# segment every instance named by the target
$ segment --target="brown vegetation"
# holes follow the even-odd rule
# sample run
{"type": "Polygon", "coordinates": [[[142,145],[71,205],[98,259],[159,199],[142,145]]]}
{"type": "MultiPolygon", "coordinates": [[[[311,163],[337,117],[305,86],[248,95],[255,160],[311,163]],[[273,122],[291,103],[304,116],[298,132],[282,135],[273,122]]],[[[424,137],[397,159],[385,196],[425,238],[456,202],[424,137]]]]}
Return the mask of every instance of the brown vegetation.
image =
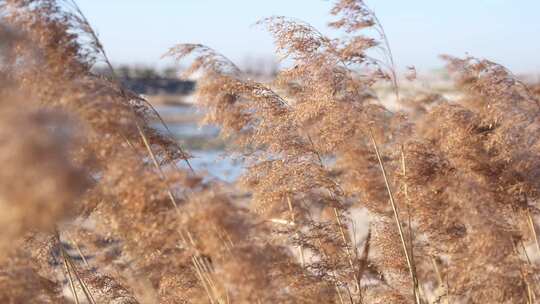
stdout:
{"type": "Polygon", "coordinates": [[[277,53],[292,63],[278,72],[271,84],[249,80],[236,65],[212,49],[199,44],[180,44],[166,54],[182,61],[191,55],[194,59],[188,73],[199,72],[196,103],[206,110],[205,122],[218,125],[245,161],[247,171],[236,186],[207,181],[191,169],[187,155],[169,134],[161,134],[148,124],[161,118],[146,100],[124,88],[117,79],[103,48],[81,11],[72,0],[6,0],[0,4],[1,18],[0,156],[3,166],[0,176],[0,299],[2,303],[498,303],[535,303],[540,295],[537,260],[540,249],[536,233],[537,202],[540,194],[540,106],[537,94],[502,67],[485,59],[445,57],[463,99],[451,101],[435,94],[408,99],[401,98],[389,43],[377,17],[361,0],[337,0],[330,26],[347,34],[343,39],[328,38],[306,23],[280,16],[260,21],[275,36],[277,53]],[[373,84],[389,80],[402,111],[390,111],[378,100],[373,84]],[[109,78],[91,72],[97,60],[110,68],[109,78]],[[369,226],[364,231],[354,214],[368,210],[369,226]],[[383,58],[370,57],[373,49],[382,50],[383,58]],[[248,199],[238,199],[237,192],[249,193],[248,199]]]}

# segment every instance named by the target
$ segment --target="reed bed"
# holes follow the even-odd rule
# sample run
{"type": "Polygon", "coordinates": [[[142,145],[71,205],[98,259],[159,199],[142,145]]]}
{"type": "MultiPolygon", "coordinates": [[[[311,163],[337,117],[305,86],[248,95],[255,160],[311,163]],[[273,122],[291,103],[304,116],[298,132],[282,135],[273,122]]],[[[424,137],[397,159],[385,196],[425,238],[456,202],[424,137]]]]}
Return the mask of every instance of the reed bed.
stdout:
{"type": "Polygon", "coordinates": [[[245,172],[237,183],[229,184],[206,178],[190,166],[190,154],[175,141],[166,127],[163,133],[151,127],[152,122],[163,121],[148,101],[120,85],[104,48],[82,11],[73,0],[6,0],[0,3],[0,143],[0,230],[0,303],[218,303],[537,303],[540,296],[538,270],[539,253],[537,220],[540,189],[540,108],[538,89],[523,83],[504,67],[484,59],[444,56],[461,97],[452,101],[433,91],[416,97],[401,94],[389,40],[374,12],[361,0],[335,0],[329,25],[338,31],[340,38],[328,37],[302,21],[274,15],[257,23],[275,36],[276,54],[285,61],[274,80],[264,83],[252,80],[230,60],[209,47],[198,44],[177,44],[164,54],[190,66],[181,77],[197,74],[196,101],[205,113],[204,122],[221,126],[221,136],[231,143],[228,153],[243,160],[245,172]],[[381,101],[374,86],[388,81],[399,110],[390,110],[381,101]],[[92,68],[100,62],[111,70],[108,77],[97,75],[92,68]],[[358,222],[358,212],[368,213],[368,221],[358,222]]]}

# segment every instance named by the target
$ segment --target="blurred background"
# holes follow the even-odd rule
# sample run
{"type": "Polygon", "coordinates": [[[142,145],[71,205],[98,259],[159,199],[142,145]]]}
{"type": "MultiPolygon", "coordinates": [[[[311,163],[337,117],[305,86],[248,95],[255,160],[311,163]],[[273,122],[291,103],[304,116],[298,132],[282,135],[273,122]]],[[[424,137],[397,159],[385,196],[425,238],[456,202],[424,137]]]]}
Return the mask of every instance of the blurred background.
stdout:
{"type": "MultiPolygon", "coordinates": [[[[327,0],[277,0],[269,1],[235,0],[226,1],[216,0],[78,0],[79,4],[98,32],[107,49],[112,60],[119,64],[134,64],[161,65],[160,56],[172,45],[182,42],[204,43],[218,50],[240,65],[250,65],[262,60],[273,60],[273,45],[271,37],[261,28],[253,25],[262,18],[277,15],[298,18],[311,24],[326,34],[334,34],[325,27],[330,19],[328,13],[333,1],[327,0]]],[[[384,26],[393,48],[395,58],[401,68],[413,65],[420,71],[438,68],[441,62],[436,57],[443,53],[459,56],[469,53],[475,56],[488,58],[506,66],[517,73],[536,72],[540,67],[540,41],[536,38],[540,32],[540,0],[465,0],[443,1],[421,0],[400,1],[388,0],[371,0],[366,3],[373,9],[384,26]]]]}

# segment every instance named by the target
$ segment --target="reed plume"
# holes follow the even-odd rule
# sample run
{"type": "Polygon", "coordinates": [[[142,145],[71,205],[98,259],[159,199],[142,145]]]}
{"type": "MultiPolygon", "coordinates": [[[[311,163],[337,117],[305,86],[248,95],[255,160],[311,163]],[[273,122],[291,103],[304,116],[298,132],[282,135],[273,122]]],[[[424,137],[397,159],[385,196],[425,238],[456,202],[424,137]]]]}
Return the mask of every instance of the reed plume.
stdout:
{"type": "Polygon", "coordinates": [[[223,183],[205,177],[190,166],[188,153],[181,148],[167,129],[158,132],[152,124],[164,122],[148,100],[122,86],[96,33],[76,3],[70,0],[6,0],[0,4],[0,156],[3,166],[0,176],[0,299],[7,303],[412,303],[536,303],[538,297],[537,226],[540,163],[538,159],[539,109],[538,92],[500,65],[483,59],[444,56],[460,97],[452,100],[432,91],[409,96],[402,94],[389,40],[376,14],[361,0],[335,0],[329,25],[343,35],[331,38],[305,22],[280,16],[269,17],[258,22],[274,37],[277,55],[284,61],[274,80],[254,81],[227,57],[202,44],[178,44],[165,54],[183,62],[193,59],[182,77],[197,77],[196,100],[205,113],[204,123],[215,124],[229,144],[228,152],[242,160],[246,170],[238,183],[223,183]],[[391,106],[377,94],[381,83],[388,83],[393,93],[391,106]],[[96,64],[106,65],[110,77],[95,74],[96,64]],[[358,213],[368,214],[366,223],[358,223],[358,213]]]}

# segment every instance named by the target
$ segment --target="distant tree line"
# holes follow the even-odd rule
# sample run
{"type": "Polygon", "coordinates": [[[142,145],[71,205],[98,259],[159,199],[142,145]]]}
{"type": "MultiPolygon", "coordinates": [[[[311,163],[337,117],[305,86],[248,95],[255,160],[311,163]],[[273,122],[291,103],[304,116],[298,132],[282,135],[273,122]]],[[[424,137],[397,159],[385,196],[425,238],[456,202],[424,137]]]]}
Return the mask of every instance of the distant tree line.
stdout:
{"type": "MultiPolygon", "coordinates": [[[[195,82],[191,80],[182,80],[177,77],[178,70],[174,67],[170,67],[162,69],[157,69],[153,67],[132,65],[121,65],[115,68],[115,74],[124,86],[140,94],[152,95],[161,94],[188,95],[195,89],[195,82]]],[[[102,67],[95,68],[95,72],[106,77],[112,76],[109,69],[102,67]]]]}

